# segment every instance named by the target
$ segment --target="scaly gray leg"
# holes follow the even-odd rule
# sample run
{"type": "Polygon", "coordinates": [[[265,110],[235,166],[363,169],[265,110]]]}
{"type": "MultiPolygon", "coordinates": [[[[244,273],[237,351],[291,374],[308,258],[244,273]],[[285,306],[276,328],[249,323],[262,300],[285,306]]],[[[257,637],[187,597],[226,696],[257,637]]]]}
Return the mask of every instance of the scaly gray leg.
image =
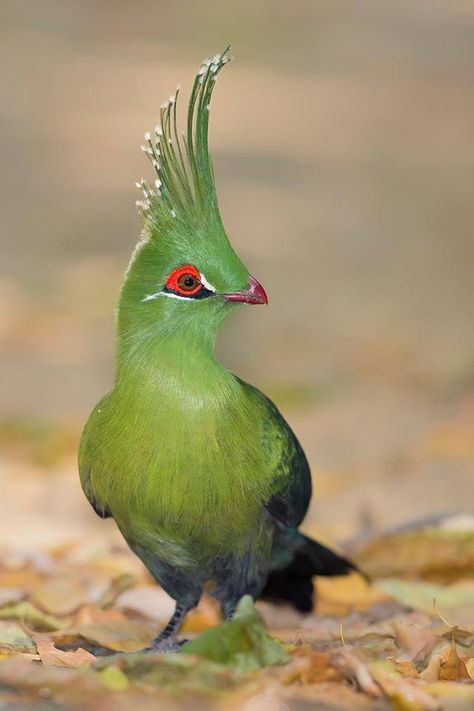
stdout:
{"type": "Polygon", "coordinates": [[[175,611],[167,624],[147,649],[149,651],[176,651],[184,642],[178,643],[176,640],[176,636],[183,622],[186,615],[190,608],[184,605],[176,604],[175,611]]]}

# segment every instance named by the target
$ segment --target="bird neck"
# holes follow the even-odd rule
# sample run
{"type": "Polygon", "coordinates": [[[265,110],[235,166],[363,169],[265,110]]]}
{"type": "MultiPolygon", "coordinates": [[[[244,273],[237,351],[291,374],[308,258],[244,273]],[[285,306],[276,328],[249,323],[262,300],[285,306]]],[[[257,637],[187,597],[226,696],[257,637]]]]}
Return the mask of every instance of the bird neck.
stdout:
{"type": "Polygon", "coordinates": [[[188,319],[185,323],[175,324],[171,329],[169,322],[158,323],[151,331],[148,325],[137,324],[133,330],[127,329],[126,333],[119,332],[117,359],[116,387],[128,389],[135,386],[141,393],[152,392],[168,396],[174,392],[178,398],[182,392],[198,394],[204,390],[211,388],[222,388],[224,383],[233,378],[217,359],[215,355],[215,345],[220,320],[208,320],[205,325],[196,320],[188,319]]]}

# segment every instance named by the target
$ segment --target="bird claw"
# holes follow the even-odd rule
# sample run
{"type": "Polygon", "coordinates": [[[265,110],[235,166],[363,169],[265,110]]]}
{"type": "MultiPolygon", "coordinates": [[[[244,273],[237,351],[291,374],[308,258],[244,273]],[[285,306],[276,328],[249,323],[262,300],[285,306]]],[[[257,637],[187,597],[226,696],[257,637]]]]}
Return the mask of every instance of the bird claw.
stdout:
{"type": "Polygon", "coordinates": [[[167,638],[169,639],[159,640],[159,638],[148,647],[140,651],[143,652],[157,652],[170,653],[177,652],[188,640],[186,639],[178,641],[179,640],[167,638]]]}

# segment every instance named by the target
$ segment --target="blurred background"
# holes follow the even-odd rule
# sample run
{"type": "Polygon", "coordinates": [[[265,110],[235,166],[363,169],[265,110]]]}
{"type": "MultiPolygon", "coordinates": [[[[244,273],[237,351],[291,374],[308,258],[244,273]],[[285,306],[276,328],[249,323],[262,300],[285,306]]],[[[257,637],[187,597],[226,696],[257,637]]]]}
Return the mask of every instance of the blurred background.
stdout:
{"type": "Polygon", "coordinates": [[[316,494],[305,527],[329,540],[340,540],[471,505],[474,468],[474,219],[474,2],[470,0],[293,0],[166,2],[3,0],[0,11],[2,101],[0,108],[1,180],[0,351],[0,541],[5,545],[32,549],[88,535],[115,535],[113,526],[95,517],[81,493],[74,460],[79,434],[89,410],[113,382],[114,309],[122,275],[140,231],[134,180],[151,173],[139,147],[144,132],[155,125],[160,104],[180,82],[186,92],[201,61],[232,42],[236,60],[219,80],[212,107],[211,142],[221,208],[231,241],[252,273],[265,285],[271,301],[268,309],[243,309],[227,323],[218,348],[227,366],[271,395],[297,432],[313,465],[316,494]]]}

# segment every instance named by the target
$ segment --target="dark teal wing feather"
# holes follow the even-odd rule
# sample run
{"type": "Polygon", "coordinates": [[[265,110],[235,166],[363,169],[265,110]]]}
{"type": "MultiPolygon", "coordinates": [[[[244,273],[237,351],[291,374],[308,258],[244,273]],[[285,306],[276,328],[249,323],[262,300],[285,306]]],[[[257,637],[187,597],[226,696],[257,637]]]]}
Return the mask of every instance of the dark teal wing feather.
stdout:
{"type": "Polygon", "coordinates": [[[309,465],[303,450],[297,438],[273,402],[255,387],[241,381],[244,388],[263,405],[264,413],[262,425],[262,448],[267,455],[268,465],[273,469],[274,477],[273,493],[265,504],[267,510],[277,522],[289,527],[298,527],[307,512],[312,492],[311,475],[309,465]]]}

